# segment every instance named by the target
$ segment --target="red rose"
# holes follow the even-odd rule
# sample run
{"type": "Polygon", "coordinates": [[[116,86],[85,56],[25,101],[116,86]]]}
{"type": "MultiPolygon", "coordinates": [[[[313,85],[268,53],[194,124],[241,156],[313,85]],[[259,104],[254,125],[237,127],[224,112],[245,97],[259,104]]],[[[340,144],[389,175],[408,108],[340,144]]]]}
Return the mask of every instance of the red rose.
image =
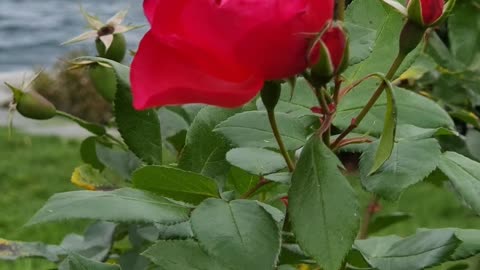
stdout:
{"type": "Polygon", "coordinates": [[[442,16],[444,12],[444,4],[445,6],[444,0],[410,0],[407,5],[408,5],[408,10],[409,18],[415,22],[423,26],[428,27],[432,25],[439,20],[442,16]]]}
{"type": "Polygon", "coordinates": [[[144,0],[144,6],[146,15],[152,27],[143,39],[132,64],[131,77],[135,109],[143,109],[165,105],[192,103],[202,103],[226,107],[237,107],[251,100],[262,88],[264,81],[285,78],[302,72],[307,66],[306,54],[311,40],[333,16],[334,0],[144,0]]]}

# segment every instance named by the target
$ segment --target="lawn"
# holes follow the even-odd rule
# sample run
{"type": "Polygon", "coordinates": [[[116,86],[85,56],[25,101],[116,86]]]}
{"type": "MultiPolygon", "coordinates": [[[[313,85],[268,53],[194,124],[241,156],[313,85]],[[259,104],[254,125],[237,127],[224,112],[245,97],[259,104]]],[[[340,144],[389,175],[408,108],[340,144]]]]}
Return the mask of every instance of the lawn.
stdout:
{"type": "MultiPolygon", "coordinates": [[[[0,188],[3,192],[0,198],[0,238],[29,241],[44,241],[48,243],[59,243],[63,236],[71,232],[80,232],[84,229],[82,224],[54,224],[25,228],[21,227],[44,203],[53,193],[76,189],[69,182],[70,175],[74,167],[81,163],[78,152],[79,142],[60,138],[28,136],[20,133],[15,133],[13,138],[9,140],[5,129],[0,129],[0,188]]],[[[449,227],[472,228],[480,229],[480,219],[469,210],[462,206],[452,193],[428,183],[422,183],[406,192],[398,203],[383,203],[382,213],[398,211],[411,213],[413,219],[391,227],[378,233],[382,235],[392,233],[404,236],[415,232],[418,227],[430,228],[449,227]]],[[[0,270],[42,270],[47,269],[53,265],[37,260],[23,260],[15,264],[0,262],[0,270]]],[[[369,197],[366,193],[360,192],[360,199],[365,206],[369,197]]],[[[357,182],[353,176],[351,182],[357,182]]]]}
{"type": "MultiPolygon", "coordinates": [[[[83,225],[65,224],[56,224],[40,226],[36,226],[29,228],[22,227],[28,220],[47,200],[53,193],[76,189],[69,182],[71,171],[81,162],[78,154],[79,142],[60,138],[27,136],[16,131],[10,140],[5,129],[0,128],[0,189],[3,193],[0,197],[0,207],[1,211],[0,222],[0,238],[27,241],[44,241],[50,243],[59,243],[64,235],[72,231],[83,232],[83,225]]],[[[51,265],[38,260],[24,260],[15,264],[0,262],[0,270],[11,270],[15,269],[28,270],[32,269],[39,270],[46,269],[51,265]]]]}

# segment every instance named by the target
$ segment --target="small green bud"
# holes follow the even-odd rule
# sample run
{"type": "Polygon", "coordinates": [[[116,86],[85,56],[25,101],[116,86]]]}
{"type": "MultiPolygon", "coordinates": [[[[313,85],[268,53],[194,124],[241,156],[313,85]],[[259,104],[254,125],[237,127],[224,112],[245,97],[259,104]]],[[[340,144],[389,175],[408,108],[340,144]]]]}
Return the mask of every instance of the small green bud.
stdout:
{"type": "MultiPolygon", "coordinates": [[[[102,36],[99,31],[100,37],[96,39],[95,44],[96,42],[96,48],[98,53],[100,57],[106,58],[118,62],[122,62],[126,55],[127,49],[127,45],[126,40],[124,35],[120,33],[118,34],[113,34],[113,39],[111,45],[107,50],[104,43],[100,38],[102,36]]],[[[103,28],[100,30],[101,32],[103,28]]]]}
{"type": "Polygon", "coordinates": [[[341,24],[337,23],[333,23],[321,36],[320,38],[315,40],[312,45],[308,57],[309,61],[311,64],[311,72],[312,78],[317,86],[325,85],[335,76],[340,75],[349,66],[349,41],[348,36],[341,24]]]}
{"type": "Polygon", "coordinates": [[[16,108],[19,113],[23,116],[27,118],[38,120],[45,120],[53,118],[56,114],[56,108],[52,103],[36,92],[32,91],[29,91],[15,97],[16,108]]]}
{"type": "Polygon", "coordinates": [[[261,91],[261,97],[267,111],[273,111],[276,106],[277,105],[280,98],[281,92],[281,84],[277,82],[271,81],[266,81],[263,88],[261,91]]]}
{"type": "Polygon", "coordinates": [[[92,83],[95,88],[100,95],[106,100],[110,102],[114,101],[117,89],[117,81],[115,71],[111,68],[95,63],[89,66],[89,75],[92,83]]]}
{"type": "Polygon", "coordinates": [[[425,28],[412,21],[408,20],[407,21],[402,30],[400,37],[400,52],[403,56],[408,54],[412,51],[419,45],[422,40],[425,33],[425,28]]]}

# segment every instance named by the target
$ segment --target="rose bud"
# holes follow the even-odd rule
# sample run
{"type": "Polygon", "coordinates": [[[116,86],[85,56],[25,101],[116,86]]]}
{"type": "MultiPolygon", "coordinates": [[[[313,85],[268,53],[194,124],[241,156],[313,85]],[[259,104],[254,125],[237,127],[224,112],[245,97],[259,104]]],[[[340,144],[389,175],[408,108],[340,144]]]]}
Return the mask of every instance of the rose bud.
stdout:
{"type": "Polygon", "coordinates": [[[24,92],[21,90],[7,83],[5,83],[10,89],[13,93],[13,102],[16,106],[16,110],[23,116],[30,119],[41,120],[45,120],[53,118],[56,114],[56,109],[54,105],[49,101],[35,91],[24,92]]]}
{"type": "Polygon", "coordinates": [[[142,40],[131,67],[131,78],[134,107],[139,110],[168,105],[177,105],[191,103],[200,103],[225,107],[238,107],[253,99],[263,87],[265,81],[282,80],[303,72],[309,65],[306,57],[311,41],[315,36],[311,33],[319,33],[333,16],[334,0],[247,0],[208,0],[144,0],[145,15],[152,27],[142,40]]]}
{"type": "Polygon", "coordinates": [[[410,0],[407,5],[408,18],[412,21],[426,28],[427,28],[433,25],[442,18],[442,16],[444,13],[444,0],[410,0]]]}
{"type": "Polygon", "coordinates": [[[348,36],[342,27],[337,24],[332,24],[321,37],[314,42],[309,53],[309,59],[311,63],[311,72],[313,80],[320,85],[323,85],[327,83],[335,76],[339,75],[348,67],[349,55],[349,47],[348,36]]]}

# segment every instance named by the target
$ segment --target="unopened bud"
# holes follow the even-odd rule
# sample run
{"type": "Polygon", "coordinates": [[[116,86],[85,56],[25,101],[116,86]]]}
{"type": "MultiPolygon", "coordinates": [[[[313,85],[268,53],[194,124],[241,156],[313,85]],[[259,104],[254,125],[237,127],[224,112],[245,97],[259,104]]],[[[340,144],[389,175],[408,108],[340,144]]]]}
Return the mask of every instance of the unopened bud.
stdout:
{"type": "Polygon", "coordinates": [[[423,38],[426,29],[413,22],[409,20],[405,23],[400,36],[400,54],[405,55],[409,54],[412,51],[419,45],[423,38]]]}
{"type": "Polygon", "coordinates": [[[266,81],[263,88],[261,91],[261,97],[265,107],[268,111],[273,111],[276,106],[277,105],[280,98],[281,92],[281,87],[280,83],[272,81],[266,81]]]}
{"type": "Polygon", "coordinates": [[[348,67],[349,55],[349,47],[348,36],[342,27],[338,24],[333,24],[321,37],[314,42],[309,53],[309,60],[311,64],[312,77],[314,81],[320,85],[328,83],[333,77],[339,75],[348,67]]]}
{"type": "Polygon", "coordinates": [[[15,100],[16,106],[17,111],[23,116],[27,118],[38,120],[45,120],[53,118],[56,114],[56,109],[54,105],[49,101],[35,91],[31,91],[21,94],[18,100],[15,100]]]}

